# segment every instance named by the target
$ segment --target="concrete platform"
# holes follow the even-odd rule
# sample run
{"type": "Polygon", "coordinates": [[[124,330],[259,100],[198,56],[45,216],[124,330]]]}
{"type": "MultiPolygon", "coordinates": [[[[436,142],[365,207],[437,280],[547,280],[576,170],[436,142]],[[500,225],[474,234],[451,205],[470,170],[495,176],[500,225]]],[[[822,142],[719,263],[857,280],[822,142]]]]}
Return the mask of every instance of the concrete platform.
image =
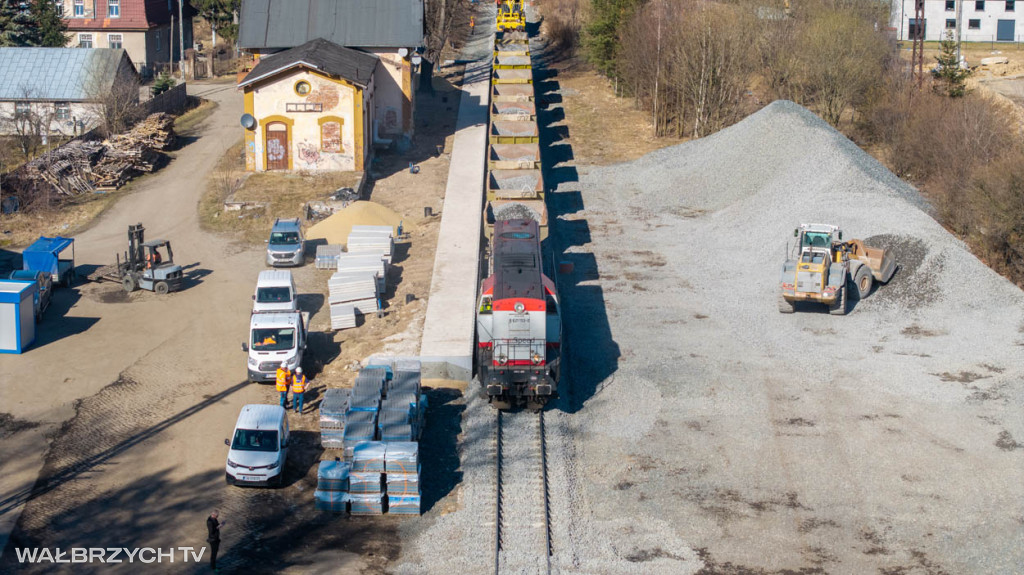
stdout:
{"type": "MultiPolygon", "coordinates": [[[[469,382],[472,377],[477,289],[479,285],[479,265],[486,161],[487,119],[489,107],[491,52],[480,49],[483,58],[467,64],[462,92],[438,239],[435,262],[420,351],[424,377],[469,382]]],[[[493,32],[473,43],[476,47],[493,45],[493,32]]]]}

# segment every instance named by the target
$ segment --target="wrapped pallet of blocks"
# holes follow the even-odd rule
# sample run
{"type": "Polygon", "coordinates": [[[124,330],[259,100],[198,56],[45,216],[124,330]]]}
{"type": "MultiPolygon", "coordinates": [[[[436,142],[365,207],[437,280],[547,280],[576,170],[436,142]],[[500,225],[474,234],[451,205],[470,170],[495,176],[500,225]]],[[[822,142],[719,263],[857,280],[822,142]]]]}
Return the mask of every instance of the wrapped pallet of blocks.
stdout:
{"type": "Polygon", "coordinates": [[[391,442],[387,444],[386,461],[385,465],[389,513],[419,515],[421,510],[420,474],[421,470],[418,458],[418,442],[391,442]]]}
{"type": "Polygon", "coordinates": [[[326,449],[343,449],[344,431],[349,398],[349,389],[332,388],[326,390],[320,406],[320,423],[321,445],[326,449]]]}
{"type": "Polygon", "coordinates": [[[385,503],[387,496],[378,492],[377,494],[349,494],[350,512],[353,515],[383,515],[385,508],[385,503]]]}
{"type": "Polygon", "coordinates": [[[348,508],[350,497],[349,493],[341,491],[323,491],[318,489],[314,493],[317,509],[339,513],[344,513],[348,508]]]}
{"type": "Polygon", "coordinates": [[[382,473],[362,472],[351,472],[349,478],[349,493],[354,494],[374,494],[381,495],[384,491],[382,485],[384,477],[382,473]]]}
{"type": "Polygon", "coordinates": [[[351,460],[354,456],[356,447],[365,442],[371,442],[376,438],[377,429],[374,422],[361,422],[355,423],[350,421],[346,427],[344,433],[344,455],[347,460],[351,460]]]}
{"type": "Polygon", "coordinates": [[[318,245],[316,249],[315,262],[316,269],[337,269],[337,257],[342,253],[342,245],[338,244],[331,244],[329,245],[318,245]]]}
{"type": "Polygon", "coordinates": [[[321,461],[319,464],[317,477],[318,477],[317,489],[320,491],[349,491],[350,469],[350,464],[337,458],[332,461],[321,461]]]}
{"type": "Polygon", "coordinates": [[[352,472],[364,472],[385,473],[386,450],[387,444],[377,441],[367,441],[356,444],[353,451],[352,466],[352,472]]]}

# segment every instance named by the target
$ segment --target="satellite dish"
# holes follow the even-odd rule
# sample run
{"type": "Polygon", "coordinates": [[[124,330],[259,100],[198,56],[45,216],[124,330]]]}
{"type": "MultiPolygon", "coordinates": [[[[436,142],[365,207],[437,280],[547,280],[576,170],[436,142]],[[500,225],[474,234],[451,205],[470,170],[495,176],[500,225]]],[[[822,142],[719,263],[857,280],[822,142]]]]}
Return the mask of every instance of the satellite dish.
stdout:
{"type": "Polygon", "coordinates": [[[255,128],[257,124],[256,118],[250,114],[246,113],[241,116],[240,121],[241,125],[246,129],[251,130],[255,128]]]}
{"type": "Polygon", "coordinates": [[[399,48],[397,52],[400,57],[404,58],[409,54],[409,50],[408,49],[403,47],[404,48],[399,48]]]}
{"type": "Polygon", "coordinates": [[[422,58],[422,57],[417,54],[418,55],[414,55],[411,59],[412,64],[417,66],[421,64],[422,58]]]}

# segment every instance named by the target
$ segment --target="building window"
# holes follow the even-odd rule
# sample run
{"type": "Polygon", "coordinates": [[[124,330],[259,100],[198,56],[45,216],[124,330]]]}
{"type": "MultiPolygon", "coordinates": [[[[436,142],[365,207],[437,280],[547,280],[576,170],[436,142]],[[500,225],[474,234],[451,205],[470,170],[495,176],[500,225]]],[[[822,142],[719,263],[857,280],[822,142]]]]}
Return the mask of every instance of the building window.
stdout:
{"type": "Polygon", "coordinates": [[[161,52],[162,46],[161,38],[161,34],[159,30],[155,32],[155,36],[156,52],[161,52]]]}
{"type": "MultiPolygon", "coordinates": [[[[916,38],[918,31],[918,22],[916,18],[910,18],[908,24],[908,38],[916,38]]],[[[921,22],[921,38],[925,37],[925,32],[927,21],[926,19],[921,22]]]]}
{"type": "Polygon", "coordinates": [[[979,30],[980,28],[980,19],[969,19],[968,24],[968,28],[971,30],[979,30]]]}
{"type": "Polygon", "coordinates": [[[78,35],[79,43],[79,48],[93,48],[93,39],[92,34],[87,34],[83,33],[78,35]]]}
{"type": "Polygon", "coordinates": [[[31,104],[27,102],[15,102],[15,113],[14,115],[16,119],[27,118],[30,114],[31,108],[31,104]]]}
{"type": "Polygon", "coordinates": [[[956,0],[946,0],[945,5],[945,11],[951,12],[956,10],[955,9],[956,0]]]}
{"type": "Polygon", "coordinates": [[[108,34],[108,47],[114,49],[118,49],[122,48],[123,38],[121,34],[108,34]]]}
{"type": "Polygon", "coordinates": [[[111,18],[120,18],[120,0],[108,0],[108,16],[111,18]]]}
{"type": "Polygon", "coordinates": [[[1006,0],[1005,5],[1005,11],[1010,12],[1014,12],[1015,10],[1015,1],[1013,0],[1006,0]]]}
{"type": "Polygon", "coordinates": [[[70,109],[70,104],[66,102],[58,102],[54,104],[55,119],[60,120],[67,120],[71,118],[70,109]]]}
{"type": "Polygon", "coordinates": [[[294,88],[295,93],[300,96],[306,96],[310,93],[311,89],[310,83],[304,80],[301,80],[295,83],[294,88]]]}
{"type": "Polygon", "coordinates": [[[956,28],[956,20],[954,19],[946,19],[945,22],[945,28],[951,30],[956,28]]]}
{"type": "Polygon", "coordinates": [[[74,0],[74,17],[85,17],[85,11],[84,0],[74,0]]]}
{"type": "Polygon", "coordinates": [[[55,11],[59,17],[63,18],[64,14],[64,4],[63,0],[54,0],[55,11]]]}
{"type": "Polygon", "coordinates": [[[978,11],[984,11],[985,9],[985,1],[983,0],[976,0],[975,5],[975,10],[978,11]]]}
{"type": "Polygon", "coordinates": [[[341,130],[341,123],[337,121],[326,121],[321,126],[321,150],[326,153],[342,153],[341,130]]]}

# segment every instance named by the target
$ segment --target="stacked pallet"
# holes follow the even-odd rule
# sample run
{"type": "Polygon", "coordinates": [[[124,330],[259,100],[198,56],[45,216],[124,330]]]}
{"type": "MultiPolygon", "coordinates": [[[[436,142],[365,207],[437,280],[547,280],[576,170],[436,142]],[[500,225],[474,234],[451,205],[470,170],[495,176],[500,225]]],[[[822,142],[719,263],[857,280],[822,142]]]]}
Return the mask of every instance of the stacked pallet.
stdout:
{"type": "Polygon", "coordinates": [[[318,468],[318,479],[317,488],[314,494],[317,509],[341,513],[347,511],[349,500],[350,478],[350,464],[335,457],[335,461],[321,461],[318,468]]]}
{"type": "Polygon", "coordinates": [[[355,447],[352,462],[352,472],[350,476],[350,496],[352,500],[352,515],[379,515],[384,513],[384,480],[386,444],[374,441],[361,443],[355,447]]]}
{"type": "Polygon", "coordinates": [[[394,247],[393,227],[389,226],[354,225],[347,239],[346,249],[348,253],[379,254],[386,263],[390,264],[394,247]]]}
{"type": "Polygon", "coordinates": [[[337,269],[338,261],[338,256],[343,252],[343,246],[339,244],[330,244],[328,245],[318,245],[316,250],[315,265],[316,269],[337,269]]]}
{"type": "Polygon", "coordinates": [[[386,262],[377,254],[357,254],[341,253],[336,258],[338,271],[329,279],[329,302],[333,330],[356,327],[356,314],[365,315],[375,313],[380,309],[380,297],[383,293],[386,262]]]}
{"type": "Polygon", "coordinates": [[[331,388],[325,391],[320,407],[320,422],[321,444],[324,449],[344,449],[344,436],[349,399],[349,389],[331,388]]]}
{"type": "Polygon", "coordinates": [[[43,182],[59,194],[70,196],[93,192],[98,188],[117,188],[141,173],[152,172],[158,164],[162,154],[174,142],[173,117],[166,114],[153,114],[137,124],[127,133],[116,135],[103,142],[93,140],[77,139],[44,154],[13,172],[10,179],[15,188],[43,182]]]}
{"type": "Polygon", "coordinates": [[[420,475],[421,471],[418,456],[418,442],[388,442],[385,457],[386,490],[388,505],[388,512],[394,514],[406,514],[419,515],[421,511],[420,475]]]}

